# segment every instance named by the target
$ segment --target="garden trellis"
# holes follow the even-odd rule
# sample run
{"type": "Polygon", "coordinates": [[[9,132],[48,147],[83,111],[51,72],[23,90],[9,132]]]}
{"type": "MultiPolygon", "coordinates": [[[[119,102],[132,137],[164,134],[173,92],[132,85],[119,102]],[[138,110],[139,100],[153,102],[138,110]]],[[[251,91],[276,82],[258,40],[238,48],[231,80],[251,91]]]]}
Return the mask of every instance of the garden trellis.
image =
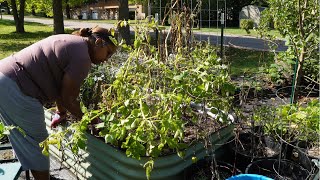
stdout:
{"type": "MultiPolygon", "coordinates": [[[[196,31],[197,36],[200,41],[204,40],[208,40],[207,37],[202,36],[203,32],[210,35],[215,35],[214,39],[211,39],[211,44],[218,45],[220,44],[220,31],[212,31],[212,29],[221,29],[221,18],[222,20],[221,14],[225,15],[224,16],[224,22],[231,18],[227,11],[227,0],[212,0],[206,1],[206,5],[200,0],[178,0],[176,1],[172,1],[168,3],[161,1],[157,2],[150,7],[151,11],[151,16],[155,17],[156,12],[158,15],[160,24],[166,18],[165,15],[166,11],[170,8],[174,11],[185,7],[190,8],[191,12],[196,16],[194,20],[194,28],[196,31]]],[[[225,29],[228,23],[224,23],[224,27],[225,29]]]]}

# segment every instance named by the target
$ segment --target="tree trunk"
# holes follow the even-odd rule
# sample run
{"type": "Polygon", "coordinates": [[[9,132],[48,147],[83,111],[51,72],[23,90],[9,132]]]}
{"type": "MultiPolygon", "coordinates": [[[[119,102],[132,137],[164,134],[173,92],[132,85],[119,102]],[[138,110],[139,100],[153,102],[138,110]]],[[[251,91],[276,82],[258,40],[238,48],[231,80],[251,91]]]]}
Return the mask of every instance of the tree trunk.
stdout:
{"type": "Polygon", "coordinates": [[[53,12],[54,28],[54,34],[63,34],[64,32],[64,25],[63,18],[62,1],[60,0],[53,0],[53,12]]]}
{"type": "Polygon", "coordinates": [[[32,7],[30,8],[32,8],[31,12],[33,16],[36,16],[35,7],[33,4],[32,7]]]}
{"type": "Polygon", "coordinates": [[[68,0],[66,0],[66,13],[67,19],[71,19],[70,8],[70,4],[69,6],[68,0]]]}
{"type": "Polygon", "coordinates": [[[25,32],[24,27],[24,14],[25,4],[25,0],[20,0],[20,6],[19,13],[17,7],[16,2],[15,0],[11,0],[11,4],[14,18],[16,28],[16,32],[19,33],[23,33],[25,32]]]}
{"type": "MultiPolygon", "coordinates": [[[[119,8],[119,20],[123,20],[128,21],[129,17],[129,13],[128,0],[119,0],[120,3],[119,8]]],[[[119,32],[120,38],[125,40],[127,45],[131,44],[130,37],[130,28],[128,24],[127,26],[121,27],[117,27],[119,28],[119,32]]]]}
{"type": "MultiPolygon", "coordinates": [[[[298,98],[298,95],[301,90],[302,89],[298,87],[302,84],[301,83],[303,75],[303,65],[305,60],[306,46],[307,45],[303,45],[299,54],[298,61],[299,59],[298,65],[296,70],[296,74],[293,85],[294,85],[295,91],[293,98],[293,102],[297,102],[298,98]]],[[[307,8],[307,0],[305,0],[303,6],[300,5],[302,5],[300,0],[298,1],[299,15],[298,28],[299,28],[301,35],[300,33],[300,38],[302,39],[306,39],[305,32],[304,28],[305,14],[302,10],[307,8]]]]}
{"type": "Polygon", "coordinates": [[[66,13],[67,19],[71,19],[70,8],[70,7],[68,3],[66,6],[66,13]]]}

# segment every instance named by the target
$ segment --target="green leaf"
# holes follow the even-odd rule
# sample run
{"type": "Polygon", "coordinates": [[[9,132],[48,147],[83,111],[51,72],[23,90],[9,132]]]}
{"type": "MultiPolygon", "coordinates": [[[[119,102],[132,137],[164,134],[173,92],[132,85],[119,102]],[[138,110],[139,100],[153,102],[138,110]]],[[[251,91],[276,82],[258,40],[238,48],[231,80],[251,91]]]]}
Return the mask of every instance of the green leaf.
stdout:
{"type": "Polygon", "coordinates": [[[108,143],[112,143],[114,141],[114,137],[112,135],[108,134],[106,134],[105,137],[105,142],[108,143]]]}
{"type": "Polygon", "coordinates": [[[74,145],[71,147],[71,149],[72,153],[77,154],[78,154],[79,150],[78,146],[74,145]]]}
{"type": "Polygon", "coordinates": [[[78,139],[78,140],[77,144],[80,149],[85,149],[86,148],[86,144],[84,140],[82,139],[78,139]]]}
{"type": "Polygon", "coordinates": [[[83,124],[80,126],[80,131],[85,132],[87,129],[87,125],[83,124]]]}
{"type": "Polygon", "coordinates": [[[148,180],[150,179],[152,170],[153,170],[154,165],[154,161],[152,159],[148,161],[144,164],[144,168],[146,169],[146,176],[148,180]]]}
{"type": "Polygon", "coordinates": [[[143,115],[148,115],[149,113],[149,107],[144,101],[142,104],[142,112],[145,114],[143,115]]]}
{"type": "Polygon", "coordinates": [[[131,115],[134,117],[138,117],[140,114],[140,110],[139,109],[135,109],[131,111],[131,115]]]}
{"type": "Polygon", "coordinates": [[[138,123],[139,123],[139,120],[137,119],[135,119],[130,126],[131,129],[135,129],[136,128],[138,123]]]}
{"type": "Polygon", "coordinates": [[[175,76],[174,75],[173,80],[178,81],[182,80],[184,76],[184,74],[180,74],[175,76]]]}
{"type": "Polygon", "coordinates": [[[111,113],[113,114],[109,114],[107,117],[107,121],[111,122],[112,121],[114,120],[115,114],[116,113],[111,113]]]}
{"type": "Polygon", "coordinates": [[[115,30],[116,29],[112,28],[109,30],[111,35],[114,36],[115,36],[115,30]]]}
{"type": "Polygon", "coordinates": [[[3,123],[1,121],[0,123],[0,132],[1,134],[4,130],[4,126],[5,127],[3,123]]]}
{"type": "Polygon", "coordinates": [[[84,114],[88,112],[88,111],[85,105],[84,105],[82,101],[80,103],[81,110],[83,114],[84,112],[84,114]]]}
{"type": "Polygon", "coordinates": [[[161,143],[158,145],[158,149],[161,150],[162,150],[165,145],[166,144],[161,143]]]}
{"type": "Polygon", "coordinates": [[[299,112],[295,113],[296,118],[302,120],[306,118],[307,116],[308,115],[304,112],[299,112]]]}
{"type": "Polygon", "coordinates": [[[103,122],[101,123],[99,123],[94,126],[98,129],[101,129],[105,127],[105,123],[103,122]]]}
{"type": "Polygon", "coordinates": [[[42,150],[42,154],[46,155],[44,156],[49,156],[49,153],[48,148],[44,147],[42,150]]]}
{"type": "Polygon", "coordinates": [[[139,48],[141,44],[141,40],[140,39],[136,39],[134,42],[134,48],[137,49],[139,48]]]}
{"type": "Polygon", "coordinates": [[[177,154],[180,158],[183,158],[185,155],[185,151],[178,151],[177,154]]]}
{"type": "Polygon", "coordinates": [[[125,101],[124,104],[126,106],[128,106],[130,102],[130,99],[129,99],[125,101]]]}

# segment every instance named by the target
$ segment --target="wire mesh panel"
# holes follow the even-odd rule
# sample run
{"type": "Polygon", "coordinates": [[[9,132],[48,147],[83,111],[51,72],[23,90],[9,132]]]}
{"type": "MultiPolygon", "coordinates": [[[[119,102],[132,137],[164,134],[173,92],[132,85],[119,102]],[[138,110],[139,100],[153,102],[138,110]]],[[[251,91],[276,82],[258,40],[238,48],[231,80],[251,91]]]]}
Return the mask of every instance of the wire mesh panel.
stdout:
{"type": "Polygon", "coordinates": [[[212,37],[210,43],[218,45],[220,42],[220,33],[219,29],[221,28],[221,14],[224,14],[224,29],[227,25],[226,21],[228,16],[227,13],[227,5],[226,0],[210,0],[206,1],[198,0],[166,0],[162,1],[153,1],[152,4],[149,0],[147,4],[148,14],[145,16],[154,17],[156,13],[159,20],[159,25],[170,25],[171,21],[175,15],[180,13],[186,12],[182,16],[186,16],[187,11],[192,19],[192,25],[191,31],[197,35],[198,40],[202,41],[209,39],[208,35],[217,35],[212,37]],[[197,33],[201,31],[203,33],[197,33]]]}
{"type": "MultiPolygon", "coordinates": [[[[224,21],[228,20],[227,19],[227,7],[226,0],[211,0],[207,1],[197,0],[169,0],[165,1],[156,1],[152,3],[148,3],[148,7],[147,8],[151,10],[149,15],[154,17],[157,12],[158,16],[160,25],[169,25],[172,16],[174,16],[175,12],[182,11],[186,9],[190,10],[193,21],[193,26],[192,31],[197,37],[200,41],[209,39],[209,35],[216,35],[214,36],[210,36],[210,43],[218,45],[220,42],[220,37],[221,31],[220,33],[221,23],[221,14],[224,14],[224,21]]],[[[224,23],[224,28],[226,27],[226,23],[224,23]]]]}

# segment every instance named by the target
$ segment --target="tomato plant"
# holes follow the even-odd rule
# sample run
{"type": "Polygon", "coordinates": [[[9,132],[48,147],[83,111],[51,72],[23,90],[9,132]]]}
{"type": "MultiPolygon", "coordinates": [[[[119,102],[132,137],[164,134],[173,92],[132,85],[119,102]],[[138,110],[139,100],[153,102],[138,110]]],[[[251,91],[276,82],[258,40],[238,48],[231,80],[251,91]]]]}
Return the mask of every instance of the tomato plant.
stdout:
{"type": "Polygon", "coordinates": [[[84,134],[87,130],[87,125],[94,119],[98,117],[103,121],[95,126],[99,131],[99,136],[104,138],[105,142],[125,151],[126,155],[133,158],[150,157],[149,161],[144,165],[148,178],[153,167],[153,159],[160,156],[175,152],[180,156],[184,155],[184,150],[195,140],[203,139],[220,128],[230,123],[225,113],[230,111],[233,94],[235,89],[229,78],[227,66],[220,62],[215,48],[206,43],[196,43],[186,46],[180,42],[181,46],[172,51],[170,55],[166,56],[161,48],[151,45],[150,31],[155,28],[155,24],[137,26],[134,47],[125,46],[129,53],[128,57],[107,86],[101,92],[101,100],[93,111],[84,109],[85,114],[80,122],[73,124],[63,131],[51,135],[41,146],[45,147],[51,144],[60,144],[68,133],[73,135],[68,137],[68,142],[74,153],[86,148],[85,138],[84,134]],[[191,103],[200,104],[204,107],[213,107],[210,113],[217,114],[215,118],[209,117],[207,113],[200,113],[191,107],[191,103]],[[210,123],[214,127],[209,130],[201,127],[196,132],[197,139],[190,140],[186,135],[186,129],[196,128],[210,123]]]}

